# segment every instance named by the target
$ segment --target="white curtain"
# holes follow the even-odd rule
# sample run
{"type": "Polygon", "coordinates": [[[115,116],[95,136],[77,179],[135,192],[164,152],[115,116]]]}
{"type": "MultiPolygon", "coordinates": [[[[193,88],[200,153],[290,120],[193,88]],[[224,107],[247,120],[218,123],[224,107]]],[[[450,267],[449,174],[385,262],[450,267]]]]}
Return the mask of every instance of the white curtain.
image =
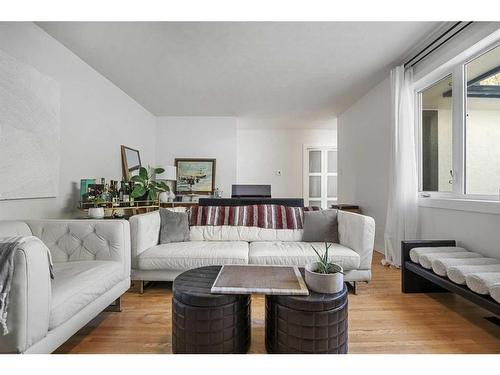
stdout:
{"type": "Polygon", "coordinates": [[[414,110],[413,72],[411,68],[407,69],[402,66],[398,66],[391,71],[391,92],[392,98],[390,171],[389,175],[390,181],[386,224],[384,237],[385,245],[385,258],[382,264],[397,266],[401,266],[401,241],[407,239],[415,239],[417,230],[417,200],[418,188],[416,155],[414,110]]]}

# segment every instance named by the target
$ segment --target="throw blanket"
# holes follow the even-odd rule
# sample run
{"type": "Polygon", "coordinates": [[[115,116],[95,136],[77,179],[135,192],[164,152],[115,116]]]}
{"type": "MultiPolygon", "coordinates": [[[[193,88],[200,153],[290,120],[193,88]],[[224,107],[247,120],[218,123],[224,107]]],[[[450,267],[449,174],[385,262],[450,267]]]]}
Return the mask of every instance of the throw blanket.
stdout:
{"type": "Polygon", "coordinates": [[[304,208],[300,207],[291,207],[279,205],[250,205],[248,206],[199,206],[191,207],[189,213],[190,226],[220,226],[224,225],[231,226],[250,226],[268,229],[303,229],[303,214],[304,208]]]}
{"type": "MultiPolygon", "coordinates": [[[[14,259],[18,246],[28,239],[34,237],[9,237],[0,239],[0,325],[3,331],[3,335],[7,335],[9,332],[7,326],[7,317],[9,298],[14,272],[14,259]]],[[[53,278],[52,263],[49,250],[47,248],[48,259],[51,278],[53,278]]]]}

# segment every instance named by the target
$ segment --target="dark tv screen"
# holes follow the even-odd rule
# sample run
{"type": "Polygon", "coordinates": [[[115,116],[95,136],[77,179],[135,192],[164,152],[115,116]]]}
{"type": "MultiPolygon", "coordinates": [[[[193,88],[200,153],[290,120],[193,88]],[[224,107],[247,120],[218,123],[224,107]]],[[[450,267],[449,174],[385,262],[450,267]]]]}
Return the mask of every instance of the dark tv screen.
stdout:
{"type": "Polygon", "coordinates": [[[245,197],[264,197],[271,198],[271,185],[241,185],[232,185],[232,198],[245,197]]]}

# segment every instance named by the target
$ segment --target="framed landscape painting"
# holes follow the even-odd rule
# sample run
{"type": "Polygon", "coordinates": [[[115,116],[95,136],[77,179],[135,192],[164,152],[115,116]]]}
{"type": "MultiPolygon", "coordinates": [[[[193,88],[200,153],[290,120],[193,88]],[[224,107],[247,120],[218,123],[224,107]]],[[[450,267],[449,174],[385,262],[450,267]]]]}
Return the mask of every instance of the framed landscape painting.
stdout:
{"type": "Polygon", "coordinates": [[[215,186],[216,159],[202,159],[180,158],[175,158],[175,165],[177,169],[176,194],[199,194],[206,195],[213,194],[215,186]]]}

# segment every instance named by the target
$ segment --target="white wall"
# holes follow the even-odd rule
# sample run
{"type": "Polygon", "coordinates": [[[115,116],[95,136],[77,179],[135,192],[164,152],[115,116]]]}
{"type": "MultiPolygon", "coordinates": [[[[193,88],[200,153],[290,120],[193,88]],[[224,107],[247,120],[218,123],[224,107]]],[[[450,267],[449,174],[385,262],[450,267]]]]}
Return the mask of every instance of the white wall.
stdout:
{"type": "Polygon", "coordinates": [[[458,241],[459,246],[463,246],[468,249],[490,257],[500,258],[500,249],[498,245],[500,242],[500,215],[481,213],[448,209],[421,207],[419,209],[419,216],[420,230],[419,237],[427,239],[450,239],[458,241]]]}
{"type": "Polygon", "coordinates": [[[4,201],[0,201],[0,219],[65,217],[73,214],[78,198],[80,178],[92,177],[121,178],[121,164],[120,145],[124,144],[140,150],[143,163],[154,161],[154,143],[155,120],[152,115],[113,84],[86,64],[75,55],[33,23],[1,23],[0,25],[0,49],[15,58],[33,67],[42,73],[51,77],[59,83],[61,92],[61,159],[59,183],[59,194],[58,198],[4,201]]]}
{"type": "Polygon", "coordinates": [[[231,185],[236,182],[237,154],[237,119],[233,117],[168,117],[157,117],[156,138],[156,162],[157,166],[174,165],[175,158],[216,158],[216,186],[223,191],[223,196],[227,197],[231,195],[231,185]]]}
{"type": "Polygon", "coordinates": [[[247,122],[244,129],[238,127],[239,118],[233,117],[165,117],[157,117],[156,158],[157,166],[174,165],[175,158],[194,157],[217,159],[216,186],[222,189],[224,197],[231,196],[231,185],[236,183],[261,184],[272,184],[272,194],[276,197],[302,197],[302,162],[303,144],[322,145],[336,145],[336,122],[331,123],[331,129],[285,129],[281,128],[267,129],[250,129],[247,122]],[[281,176],[276,175],[277,170],[283,171],[281,176]]]}
{"type": "Polygon", "coordinates": [[[376,227],[375,248],[382,252],[384,247],[384,232],[386,216],[386,208],[388,195],[390,137],[390,80],[387,78],[361,98],[338,118],[339,184],[339,202],[356,204],[360,206],[362,213],[371,216],[375,219],[376,227]]]}
{"type": "Polygon", "coordinates": [[[331,129],[238,129],[237,138],[238,149],[237,168],[237,182],[243,184],[272,184],[272,197],[303,197],[303,145],[329,145],[336,146],[337,140],[336,121],[332,122],[331,129]],[[277,170],[281,170],[281,176],[276,175],[277,170]]]}

